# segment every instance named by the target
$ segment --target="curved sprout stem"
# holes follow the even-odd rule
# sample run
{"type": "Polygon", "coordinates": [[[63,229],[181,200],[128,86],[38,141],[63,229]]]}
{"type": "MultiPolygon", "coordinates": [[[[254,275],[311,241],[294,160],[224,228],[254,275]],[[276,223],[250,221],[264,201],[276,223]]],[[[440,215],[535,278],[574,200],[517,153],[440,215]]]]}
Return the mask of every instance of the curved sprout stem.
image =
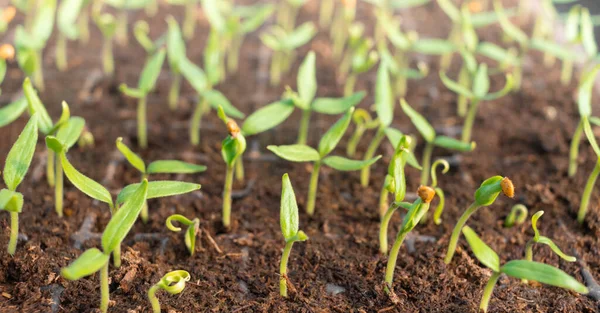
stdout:
{"type": "Polygon", "coordinates": [[[504,227],[509,228],[513,227],[513,226],[522,224],[527,219],[528,211],[526,206],[522,204],[517,204],[512,207],[510,212],[508,216],[506,218],[504,223],[504,227]]]}
{"type": "Polygon", "coordinates": [[[589,203],[591,196],[592,191],[599,174],[600,174],[600,158],[599,158],[592,172],[589,177],[584,190],[579,210],[577,219],[580,224],[583,224],[588,208],[589,203]]]}
{"type": "Polygon", "coordinates": [[[493,273],[485,287],[483,293],[482,298],[480,304],[480,311],[486,313],[489,303],[491,297],[495,286],[501,274],[501,273],[497,272],[493,272],[493,273]]]}
{"type": "Polygon", "coordinates": [[[233,166],[227,166],[226,173],[224,189],[223,194],[223,224],[228,230],[230,227],[231,203],[231,197],[233,178],[234,170],[233,166]]]}
{"type": "Polygon", "coordinates": [[[385,291],[389,294],[393,290],[392,286],[395,268],[400,248],[407,234],[402,232],[398,234],[390,252],[390,253],[386,267],[385,282],[385,291]]]}
{"type": "Polygon", "coordinates": [[[452,259],[456,249],[461,231],[466,222],[474,212],[481,207],[475,202],[473,202],[462,215],[455,226],[453,231],[451,237],[449,244],[447,253],[444,260],[445,263],[448,264],[450,263],[452,259]]]}

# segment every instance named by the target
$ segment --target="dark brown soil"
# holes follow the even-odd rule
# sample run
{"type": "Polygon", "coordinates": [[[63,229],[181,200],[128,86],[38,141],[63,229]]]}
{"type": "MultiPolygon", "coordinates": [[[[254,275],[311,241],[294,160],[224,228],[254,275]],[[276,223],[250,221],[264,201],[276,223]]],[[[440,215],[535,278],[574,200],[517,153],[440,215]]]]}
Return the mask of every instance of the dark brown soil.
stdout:
{"type": "MultiPolygon", "coordinates": [[[[448,267],[442,261],[453,224],[473,199],[473,193],[483,179],[497,174],[511,177],[516,187],[516,200],[501,198],[495,204],[476,213],[468,223],[501,255],[502,262],[523,257],[525,242],[533,236],[529,223],[506,230],[501,224],[513,203],[525,203],[532,211],[545,210],[539,229],[567,252],[579,256],[596,278],[600,268],[600,208],[600,193],[594,193],[586,223],[580,226],[575,219],[582,189],[595,161],[592,151],[582,144],[579,172],[573,180],[566,177],[568,146],[578,117],[574,100],[575,83],[567,87],[560,86],[558,66],[544,69],[539,55],[532,53],[527,58],[522,90],[502,99],[482,105],[475,126],[476,151],[458,156],[459,163],[439,183],[446,193],[447,202],[441,226],[428,223],[415,228],[413,252],[402,247],[393,282],[402,304],[394,306],[381,289],[386,259],[378,254],[378,195],[392,148],[386,143],[380,149],[385,158],[374,166],[369,188],[360,187],[358,172],[344,173],[322,168],[316,216],[309,218],[302,211],[300,226],[311,239],[293,246],[288,273],[295,290],[287,300],[278,296],[278,265],[284,244],[279,225],[280,176],[289,171],[302,210],[307,192],[310,165],[288,163],[274,157],[264,148],[268,144],[289,144],[295,140],[298,115],[278,128],[248,140],[250,149],[261,156],[245,158],[247,180],[234,186],[240,191],[253,180],[252,192],[233,202],[233,230],[225,233],[220,225],[224,164],[220,155],[220,143],[226,131],[213,112],[204,118],[201,147],[193,148],[188,142],[187,127],[193,104],[193,90],[185,85],[180,108],[175,114],[168,111],[166,100],[170,79],[165,66],[155,93],[149,96],[149,150],[139,152],[146,161],[173,158],[208,165],[206,173],[173,178],[202,183],[201,191],[179,197],[150,201],[150,223],[137,223],[123,245],[123,267],[110,270],[111,312],[150,312],[145,292],[169,270],[187,269],[193,278],[180,296],[158,295],[164,311],[185,312],[477,312],[482,290],[490,274],[465,247],[463,240],[453,261],[448,267]],[[202,232],[195,256],[189,257],[181,235],[167,231],[163,221],[173,213],[200,218],[202,232]],[[330,291],[337,286],[344,290],[335,296],[330,291]]],[[[20,231],[28,240],[21,241],[13,258],[0,248],[0,312],[95,312],[99,302],[99,287],[97,275],[70,283],[60,277],[59,271],[87,248],[100,246],[98,238],[85,241],[80,248],[74,247],[73,237],[87,217],[98,216],[91,231],[100,234],[111,216],[105,204],[94,202],[67,183],[65,206],[68,217],[58,218],[53,207],[53,190],[45,184],[43,157],[45,149],[41,139],[30,171],[20,189],[27,199],[20,221],[20,231]]],[[[139,181],[138,173],[115,153],[114,139],[121,136],[134,147],[135,142],[135,102],[120,95],[115,87],[121,82],[135,84],[144,59],[142,50],[131,38],[130,47],[116,47],[116,77],[104,80],[94,91],[98,97],[88,103],[77,97],[87,79],[100,68],[100,42],[93,40],[85,47],[70,42],[68,73],[60,73],[53,68],[53,40],[45,54],[46,91],[40,94],[53,117],[58,118],[62,99],[70,103],[72,114],[83,116],[96,139],[96,148],[84,151],[72,149],[68,156],[77,168],[117,193],[122,186],[139,181]]],[[[523,285],[519,280],[502,277],[496,287],[490,305],[490,312],[598,312],[599,303],[591,298],[553,287],[523,285]]],[[[261,76],[268,67],[268,54],[255,33],[244,42],[240,71],[218,87],[233,103],[247,113],[280,97],[286,83],[294,87],[297,63],[282,85],[272,89],[261,76]]],[[[417,57],[430,61],[432,74],[422,81],[411,82],[407,101],[441,129],[452,129],[462,124],[455,111],[455,97],[437,79],[437,58],[417,57]]],[[[334,82],[336,64],[331,58],[328,38],[323,31],[302,53],[310,49],[317,51],[319,95],[339,95],[342,87],[334,82]]],[[[446,16],[433,4],[404,13],[406,25],[430,36],[445,36],[446,16]],[[422,21],[439,21],[431,25],[422,21]]],[[[534,259],[558,266],[583,282],[581,264],[563,262],[545,247],[535,247],[534,259]]],[[[1,131],[0,163],[27,120],[23,117],[1,131]]],[[[188,57],[199,63],[208,25],[202,17],[195,39],[188,44],[188,57]]],[[[13,64],[2,89],[2,103],[18,90],[23,78],[13,64]]],[[[314,143],[336,117],[313,115],[310,142],[314,143]]],[[[374,74],[363,75],[357,86],[370,94],[361,106],[368,107],[373,100],[374,74]]],[[[404,131],[416,133],[409,120],[397,108],[394,126],[404,131]]],[[[313,19],[318,13],[314,0],[305,6],[299,20],[313,19]]],[[[1,247],[8,245],[8,215],[2,215],[1,247]]],[[[155,36],[165,29],[163,12],[152,19],[155,36]]],[[[493,26],[480,33],[488,41],[499,37],[499,30],[493,26]]],[[[408,170],[410,190],[417,190],[419,173],[408,170]]],[[[392,239],[402,218],[399,213],[393,218],[389,234],[392,239]]],[[[371,19],[370,7],[360,3],[360,18],[371,19]]],[[[492,89],[500,88],[504,79],[495,76],[492,89]]],[[[435,156],[450,156],[450,152],[436,149],[435,156]]],[[[364,138],[358,150],[363,152],[370,138],[364,138]]],[[[345,140],[335,152],[344,154],[345,140]]],[[[92,25],[94,40],[101,37],[92,25]]],[[[180,8],[168,11],[182,16],[180,8]]]]}

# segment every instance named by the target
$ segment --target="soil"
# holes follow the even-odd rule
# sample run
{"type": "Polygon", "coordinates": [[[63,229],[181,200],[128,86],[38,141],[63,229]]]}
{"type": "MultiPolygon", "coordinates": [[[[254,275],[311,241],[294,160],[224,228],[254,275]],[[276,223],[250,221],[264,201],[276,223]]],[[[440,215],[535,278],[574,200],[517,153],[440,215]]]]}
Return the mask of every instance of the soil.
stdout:
{"type": "MultiPolygon", "coordinates": [[[[221,226],[221,197],[225,167],[220,154],[220,143],[227,131],[213,112],[204,117],[200,147],[191,147],[187,136],[188,122],[194,103],[194,91],[186,84],[178,112],[169,112],[166,102],[170,80],[166,65],[155,92],[149,96],[149,150],[138,151],[145,160],[178,159],[208,165],[208,171],[196,175],[152,177],[185,180],[202,184],[202,190],[188,195],[149,201],[150,222],[137,222],[123,246],[123,266],[110,269],[110,312],[151,312],[145,292],[169,270],[184,269],[193,276],[182,295],[158,294],[164,312],[477,312],[481,293],[491,273],[475,259],[463,240],[450,266],[442,262],[454,223],[473,199],[473,192],[484,179],[497,174],[510,177],[517,188],[514,201],[501,196],[495,204],[476,213],[468,222],[501,257],[501,262],[523,258],[525,244],[533,235],[529,222],[506,230],[501,224],[513,204],[524,203],[530,211],[545,210],[539,226],[541,233],[581,260],[573,264],[561,260],[546,247],[536,246],[533,259],[557,266],[583,282],[582,271],[586,266],[596,279],[600,270],[600,193],[595,192],[584,225],[575,222],[580,195],[595,158],[590,148],[582,143],[578,174],[571,180],[567,175],[568,146],[578,118],[574,96],[576,81],[564,88],[559,81],[560,65],[544,68],[540,55],[532,52],[527,56],[522,90],[494,102],[481,104],[473,136],[478,148],[473,152],[452,156],[451,152],[436,148],[434,157],[453,157],[453,169],[438,179],[447,196],[442,226],[431,222],[418,226],[400,252],[393,285],[402,303],[395,306],[381,289],[387,259],[378,254],[378,196],[392,148],[387,142],[379,149],[385,158],[373,166],[370,187],[360,187],[359,172],[345,173],[322,167],[315,216],[310,218],[302,211],[300,226],[311,239],[294,245],[289,264],[289,277],[293,286],[289,300],[278,296],[278,266],[284,243],[279,224],[280,177],[289,172],[302,210],[305,205],[310,165],[286,162],[271,155],[264,147],[268,144],[288,144],[295,141],[298,113],[275,130],[248,139],[245,182],[235,184],[234,189],[242,190],[252,183],[250,191],[233,200],[233,229],[227,233],[221,226]],[[173,213],[201,218],[201,236],[194,256],[189,256],[181,234],[168,231],[163,222],[173,213]]],[[[27,199],[20,220],[20,233],[24,235],[13,258],[0,248],[0,312],[96,312],[99,302],[98,275],[71,282],[61,278],[59,272],[86,249],[100,245],[97,235],[77,245],[73,238],[87,218],[93,233],[100,234],[111,216],[106,205],[93,201],[66,182],[65,217],[60,219],[53,210],[53,190],[46,185],[44,174],[44,145],[41,139],[29,173],[20,189],[27,199]]],[[[100,70],[100,33],[92,26],[92,40],[85,46],[69,42],[69,71],[61,73],[53,67],[53,39],[45,53],[46,90],[40,94],[53,117],[59,117],[61,100],[69,102],[72,114],[83,116],[96,139],[96,147],[87,150],[73,149],[67,154],[76,168],[117,193],[124,185],[140,181],[138,173],[115,153],[115,139],[120,136],[135,148],[135,102],[120,95],[116,88],[122,82],[135,85],[145,54],[130,35],[130,46],[115,48],[116,77],[102,79],[87,99],[79,97],[87,81],[100,70]]],[[[217,87],[246,114],[279,98],[286,84],[294,86],[299,59],[279,87],[267,86],[269,51],[261,45],[257,34],[250,35],[244,43],[240,70],[217,87]]],[[[599,312],[599,302],[590,297],[547,286],[522,284],[519,280],[504,276],[498,281],[490,305],[490,312],[599,312]]],[[[407,101],[426,116],[444,134],[460,128],[461,120],[456,114],[456,97],[441,84],[436,74],[438,58],[414,56],[429,62],[432,74],[424,80],[410,83],[407,101]]],[[[326,32],[322,31],[299,55],[311,49],[317,52],[319,96],[339,96],[343,87],[335,82],[335,66],[326,32]]],[[[444,37],[448,20],[435,4],[402,13],[406,26],[429,36],[444,37]]],[[[201,15],[195,38],[188,45],[188,57],[199,63],[209,24],[201,15]]],[[[1,163],[26,121],[25,117],[2,129],[0,156],[1,163]]],[[[2,89],[2,104],[18,91],[23,78],[13,63],[2,89]]],[[[336,117],[313,114],[310,141],[313,145],[336,117]]],[[[154,38],[165,30],[165,11],[182,17],[182,8],[169,8],[151,19],[154,38]]],[[[361,76],[356,89],[366,89],[369,95],[360,106],[368,108],[373,100],[374,72],[361,76]]],[[[394,127],[410,133],[417,132],[397,106],[394,127]]],[[[299,21],[316,19],[318,8],[313,0],[303,8],[299,21]]],[[[7,246],[9,230],[8,214],[2,214],[0,247],[7,246]]],[[[480,32],[482,39],[499,42],[500,30],[495,25],[480,32]]],[[[409,191],[418,188],[419,173],[408,169],[409,191]]],[[[359,18],[372,21],[370,6],[359,2],[359,18]]],[[[398,213],[391,222],[389,237],[393,238],[402,218],[398,213]]],[[[492,90],[500,88],[504,82],[500,75],[493,77],[492,90]]],[[[343,156],[348,135],[334,152],[343,156]]],[[[372,133],[363,139],[357,151],[364,151],[372,133]]]]}

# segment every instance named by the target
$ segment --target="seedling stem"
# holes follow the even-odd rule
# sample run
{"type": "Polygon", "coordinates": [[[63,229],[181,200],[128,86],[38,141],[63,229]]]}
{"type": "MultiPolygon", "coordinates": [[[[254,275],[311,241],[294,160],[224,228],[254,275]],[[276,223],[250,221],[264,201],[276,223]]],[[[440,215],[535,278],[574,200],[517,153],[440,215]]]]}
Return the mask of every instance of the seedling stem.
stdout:
{"type": "Polygon", "coordinates": [[[593,188],[600,172],[600,159],[599,157],[594,168],[587,181],[582,197],[577,219],[581,225],[584,221],[585,215],[586,215],[593,188]]]}
{"type": "Polygon", "coordinates": [[[287,242],[284,248],[280,265],[280,292],[281,296],[286,297],[288,296],[287,291],[287,265],[289,257],[294,241],[289,241],[291,242],[287,242]]]}

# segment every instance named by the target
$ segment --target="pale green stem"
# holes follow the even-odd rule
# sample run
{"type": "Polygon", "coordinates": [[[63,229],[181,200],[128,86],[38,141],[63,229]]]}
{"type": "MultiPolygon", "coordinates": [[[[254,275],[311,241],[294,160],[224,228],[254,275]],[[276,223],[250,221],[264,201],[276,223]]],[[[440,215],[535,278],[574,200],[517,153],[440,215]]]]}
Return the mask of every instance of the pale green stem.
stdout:
{"type": "Polygon", "coordinates": [[[387,210],[381,219],[380,226],[379,236],[380,246],[380,251],[383,255],[387,254],[388,250],[388,229],[389,223],[393,214],[397,209],[398,207],[394,205],[391,205],[387,210]]]}
{"type": "Polygon", "coordinates": [[[443,212],[445,204],[445,197],[444,193],[442,189],[438,187],[435,187],[434,190],[435,190],[437,195],[438,195],[439,201],[438,205],[435,210],[433,216],[434,223],[437,225],[441,225],[441,216],[443,212]]]}
{"type": "Polygon", "coordinates": [[[320,165],[320,161],[316,161],[313,166],[313,170],[310,178],[308,195],[307,202],[306,211],[309,216],[311,216],[314,214],[315,206],[317,191],[319,176],[320,165]]]}
{"type": "Polygon", "coordinates": [[[582,197],[577,219],[580,224],[583,224],[585,216],[587,212],[589,203],[591,196],[592,191],[599,174],[600,174],[600,158],[599,158],[594,168],[587,181],[582,197]]]}
{"type": "Polygon", "coordinates": [[[182,29],[185,40],[190,40],[193,38],[195,30],[196,18],[195,14],[196,14],[196,1],[187,1],[186,5],[185,14],[182,29]]]}
{"type": "MultiPolygon", "coordinates": [[[[458,96],[457,111],[459,117],[463,117],[467,114],[469,99],[463,95],[459,94],[458,96]]],[[[466,67],[462,66],[460,71],[459,74],[458,83],[463,86],[470,88],[471,84],[471,78],[469,73],[466,67]]]]}
{"type": "Polygon", "coordinates": [[[63,189],[64,185],[63,180],[64,179],[63,175],[63,171],[62,164],[60,159],[56,159],[56,163],[55,167],[56,171],[55,186],[55,209],[59,217],[63,217],[63,189]]]}
{"type": "Polygon", "coordinates": [[[55,152],[48,148],[47,149],[46,170],[46,176],[48,184],[50,187],[54,187],[55,183],[55,168],[54,170],[55,162],[55,152]]]}
{"type": "MultiPolygon", "coordinates": [[[[147,201],[145,201],[142,207],[142,209],[140,213],[140,218],[142,219],[143,223],[147,223],[149,215],[148,206],[148,205],[147,201]]],[[[148,177],[145,173],[143,176],[142,174],[142,182],[145,178],[146,180],[148,177]]]]}
{"type": "Polygon", "coordinates": [[[231,197],[233,178],[234,170],[233,166],[227,166],[226,171],[225,182],[223,194],[223,224],[228,230],[230,227],[231,203],[231,197]]]}
{"type": "Polygon", "coordinates": [[[366,130],[366,128],[365,127],[361,125],[357,125],[355,131],[349,140],[347,146],[347,152],[346,152],[348,156],[352,157],[355,155],[358,144],[363,135],[366,130]]]}
{"type": "Polygon", "coordinates": [[[448,264],[450,263],[452,259],[456,249],[461,231],[466,222],[474,212],[481,207],[475,202],[473,202],[462,215],[455,226],[452,233],[449,244],[447,253],[444,260],[445,263],[448,264]]]}
{"type": "Polygon", "coordinates": [[[401,73],[396,79],[395,83],[396,87],[397,96],[400,98],[404,98],[406,96],[407,90],[407,80],[405,76],[401,76],[403,75],[401,73]]]}
{"type": "Polygon", "coordinates": [[[319,23],[321,27],[327,27],[330,25],[335,6],[334,0],[322,0],[320,5],[319,18],[319,23]]]}
{"type": "Polygon", "coordinates": [[[422,160],[421,181],[421,185],[426,186],[428,185],[430,172],[431,160],[433,150],[434,146],[432,142],[427,142],[424,148],[423,153],[422,160]]]}
{"type": "Polygon", "coordinates": [[[115,38],[119,45],[122,46],[127,46],[128,42],[128,34],[127,25],[128,21],[127,12],[124,8],[118,12],[117,17],[117,24],[115,34],[115,38]]]}
{"type": "Polygon", "coordinates": [[[85,6],[81,11],[80,16],[79,14],[78,24],[77,22],[79,33],[79,40],[81,44],[88,44],[90,35],[89,30],[89,9],[85,6]]]}
{"type": "Polygon", "coordinates": [[[42,52],[41,50],[36,52],[36,59],[37,63],[34,71],[32,75],[33,75],[32,79],[34,84],[38,89],[39,91],[43,91],[45,88],[44,78],[43,71],[43,59],[42,52]]]}
{"type": "Polygon", "coordinates": [[[146,15],[150,16],[148,17],[153,17],[157,14],[158,8],[158,4],[157,0],[150,0],[147,5],[145,9],[146,15]]]}
{"type": "Polygon", "coordinates": [[[485,287],[483,293],[482,298],[480,304],[480,311],[484,313],[486,313],[493,290],[501,274],[501,273],[497,272],[493,272],[493,273],[485,287]]]}
{"type": "Polygon", "coordinates": [[[471,99],[471,106],[470,106],[465,119],[463,127],[461,141],[467,143],[471,141],[471,135],[475,119],[477,114],[479,103],[479,99],[475,98],[471,99]]]}
{"type": "MultiPolygon", "coordinates": [[[[514,85],[513,90],[515,91],[520,90],[521,86],[522,78],[522,65],[520,64],[514,68],[513,75],[513,79],[514,85]]],[[[522,60],[522,55],[521,58],[522,60]]]]}
{"type": "Polygon", "coordinates": [[[287,242],[284,248],[280,264],[280,294],[283,298],[288,296],[287,291],[287,266],[291,250],[294,243],[293,241],[289,241],[291,242],[287,242]]]}
{"type": "Polygon", "coordinates": [[[112,76],[114,72],[114,63],[112,43],[112,38],[105,37],[104,40],[102,48],[102,52],[103,68],[105,75],[110,76],[112,76]]]}
{"type": "Polygon", "coordinates": [[[19,224],[19,217],[17,212],[10,212],[11,227],[10,230],[10,237],[8,247],[8,252],[11,256],[15,254],[16,249],[18,240],[19,224]]]}
{"type": "Polygon", "coordinates": [[[352,72],[348,77],[346,80],[344,87],[344,97],[347,97],[353,94],[357,78],[357,76],[356,74],[352,72]]]}
{"type": "Polygon", "coordinates": [[[380,217],[381,218],[383,218],[388,210],[389,206],[388,202],[389,196],[389,192],[387,189],[385,183],[380,193],[379,209],[380,217]]]}
{"type": "Polygon", "coordinates": [[[160,303],[159,303],[158,299],[155,294],[159,289],[160,288],[156,285],[154,285],[149,289],[148,293],[148,297],[149,301],[151,304],[153,313],[160,313],[161,311],[160,303]]]}
{"type": "Polygon", "coordinates": [[[193,113],[190,125],[190,139],[192,146],[196,146],[200,144],[200,132],[201,120],[203,115],[206,111],[208,107],[208,103],[204,98],[197,104],[193,113]]]}
{"type": "MultiPolygon", "coordinates": [[[[532,239],[531,239],[527,242],[525,252],[525,259],[528,261],[533,261],[533,246],[535,243],[536,242],[532,239]]],[[[522,283],[527,284],[528,282],[528,280],[526,279],[522,279],[522,283]]]]}
{"type": "MultiPolygon", "coordinates": [[[[450,66],[452,61],[453,53],[449,53],[442,55],[440,58],[440,70],[443,71],[447,71],[447,70],[450,66]]],[[[460,34],[460,28],[457,23],[453,23],[448,39],[451,43],[456,43],[460,34]]]]}
{"type": "Polygon", "coordinates": [[[272,55],[271,61],[270,72],[270,82],[272,86],[276,86],[280,83],[281,77],[281,64],[282,52],[276,51],[274,51],[272,55]]]}
{"type": "Polygon", "coordinates": [[[568,177],[572,177],[576,174],[578,165],[577,163],[579,147],[583,130],[583,121],[580,121],[573,135],[570,147],[569,156],[569,160],[568,177]]]}
{"type": "MultiPolygon", "coordinates": [[[[374,155],[381,142],[385,136],[385,127],[380,127],[368,147],[366,151],[364,156],[364,160],[370,160],[374,155]]],[[[366,188],[369,184],[370,172],[370,166],[366,166],[361,171],[361,185],[366,188]]]]}
{"type": "Polygon", "coordinates": [[[386,268],[385,281],[386,284],[385,289],[386,293],[390,293],[393,289],[392,286],[394,275],[396,265],[399,252],[402,244],[408,233],[399,233],[390,251],[386,268]]]}
{"type": "Polygon", "coordinates": [[[245,174],[242,156],[241,154],[236,161],[235,164],[235,177],[237,181],[242,182],[244,181],[244,178],[245,174]]]}
{"type": "Polygon", "coordinates": [[[302,111],[302,115],[300,123],[299,131],[298,135],[297,144],[306,145],[307,141],[309,127],[311,111],[310,109],[307,109],[302,111]]]}
{"type": "Polygon", "coordinates": [[[101,298],[100,309],[102,313],[106,313],[108,311],[109,299],[109,293],[108,274],[109,262],[106,262],[100,271],[100,278],[101,298]]]}
{"type": "Polygon", "coordinates": [[[228,55],[227,56],[227,67],[229,72],[232,73],[236,72],[238,70],[239,60],[240,51],[243,39],[238,36],[235,36],[232,40],[228,55]]]}
{"type": "Polygon", "coordinates": [[[146,123],[147,115],[147,110],[146,95],[142,95],[138,100],[137,115],[137,121],[138,143],[139,147],[144,149],[148,147],[147,134],[147,127],[146,123]]]}
{"type": "Polygon", "coordinates": [[[121,265],[121,247],[120,242],[115,248],[113,251],[113,263],[114,267],[119,268],[121,265]]]}
{"type": "Polygon", "coordinates": [[[59,32],[57,36],[57,38],[55,50],[55,60],[57,68],[61,72],[66,70],[67,68],[67,41],[64,35],[63,34],[59,32]]]}
{"type": "Polygon", "coordinates": [[[182,75],[178,72],[174,72],[173,70],[172,75],[172,79],[168,97],[168,101],[169,107],[172,111],[176,110],[178,106],[180,90],[181,85],[182,75]]]}
{"type": "Polygon", "coordinates": [[[568,59],[563,61],[560,80],[562,84],[566,86],[570,84],[572,76],[573,68],[573,61],[568,59]]]}

